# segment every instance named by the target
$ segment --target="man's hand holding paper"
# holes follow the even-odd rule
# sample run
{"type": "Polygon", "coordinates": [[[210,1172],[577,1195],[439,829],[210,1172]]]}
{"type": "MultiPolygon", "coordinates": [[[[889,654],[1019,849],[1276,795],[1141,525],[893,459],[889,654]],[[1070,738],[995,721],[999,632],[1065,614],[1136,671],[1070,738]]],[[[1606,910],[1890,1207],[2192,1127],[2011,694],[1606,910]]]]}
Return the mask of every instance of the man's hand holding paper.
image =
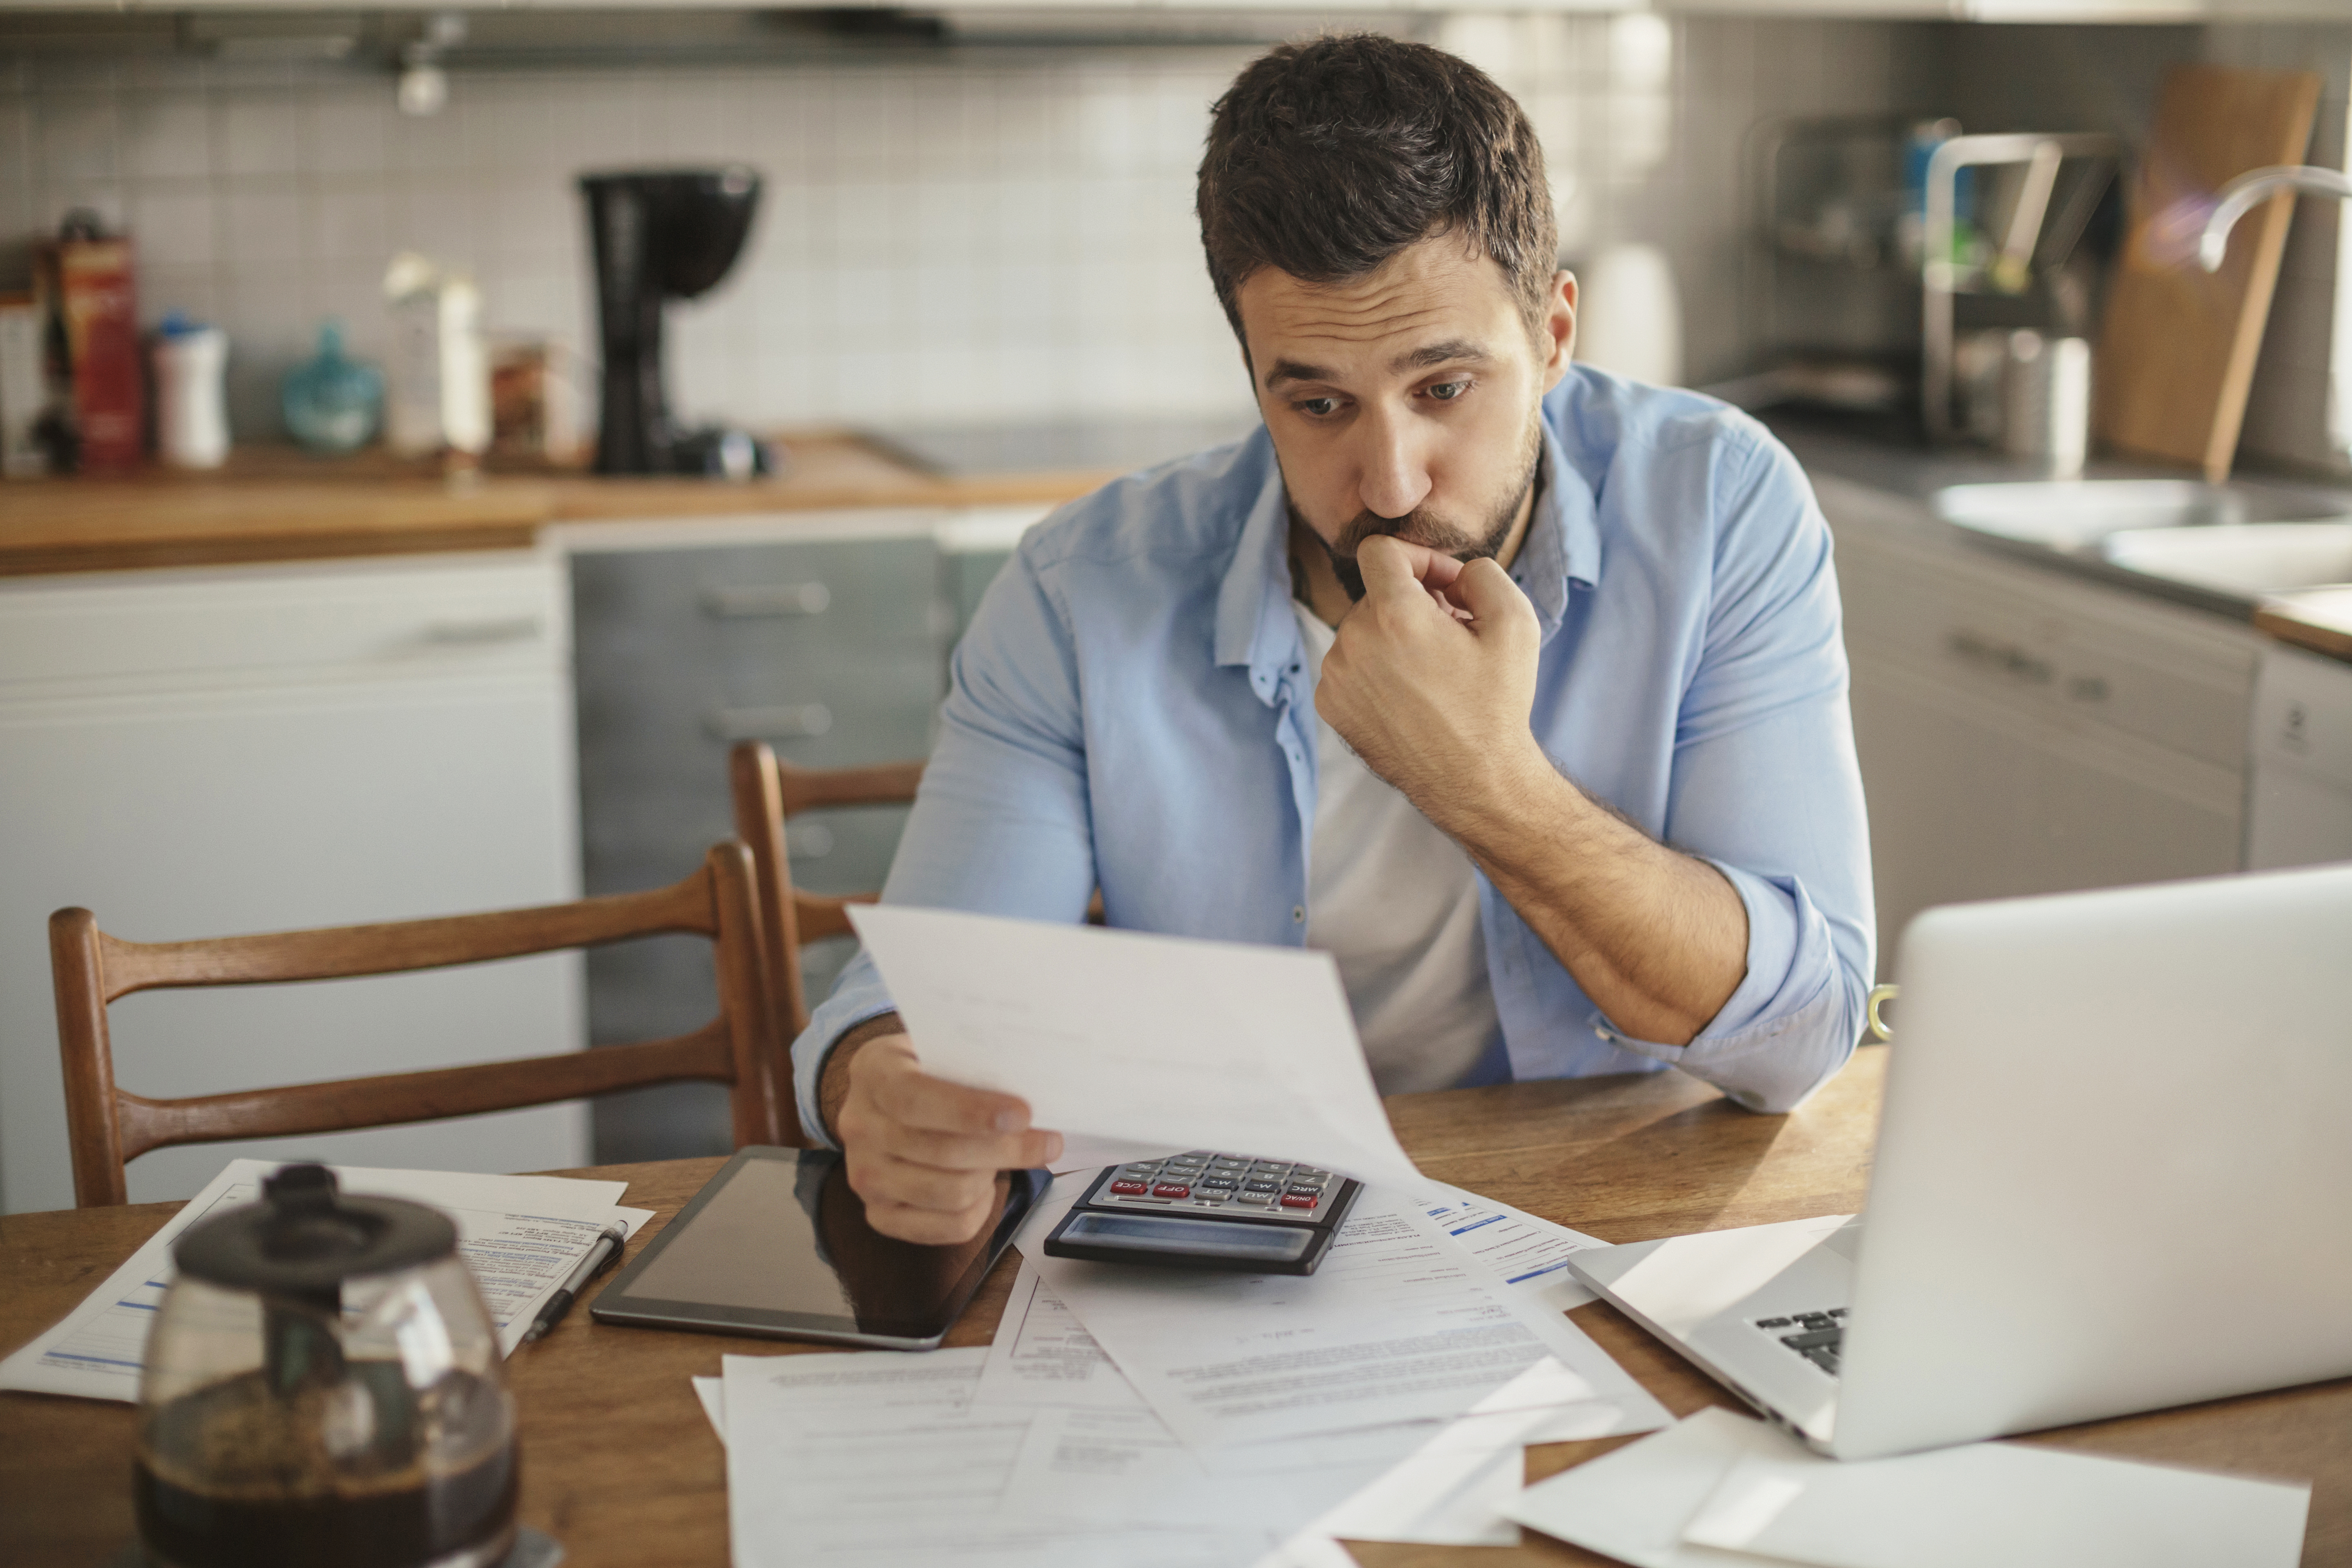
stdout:
{"type": "Polygon", "coordinates": [[[1059,1145],[1053,1130],[1145,1142],[1258,1151],[1325,1166],[1363,1179],[1411,1185],[1420,1180],[1385,1120],[1334,966],[1323,953],[1108,931],[896,906],[856,907],[851,917],[889,989],[907,1033],[877,1033],[860,1041],[845,1072],[847,1089],[833,1121],[877,1227],[914,1241],[963,1239],[984,1214],[985,1183],[1001,1167],[1049,1163],[1059,1145]]]}

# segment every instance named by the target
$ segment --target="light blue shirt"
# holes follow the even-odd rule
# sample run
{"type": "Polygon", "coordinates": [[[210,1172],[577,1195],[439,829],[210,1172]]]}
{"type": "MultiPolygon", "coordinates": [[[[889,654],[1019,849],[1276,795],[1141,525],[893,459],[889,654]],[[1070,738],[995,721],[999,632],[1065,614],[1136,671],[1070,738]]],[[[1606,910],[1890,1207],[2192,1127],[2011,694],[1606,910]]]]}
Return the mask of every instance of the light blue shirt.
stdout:
{"type": "MultiPolygon", "coordinates": [[[[1570,777],[1659,840],[1711,861],[1739,892],[1749,927],[1745,977],[1714,1019],[1685,1047],[1634,1039],[1602,1014],[1537,934],[1481,876],[1484,944],[1501,1026],[1493,1076],[1528,1079],[1681,1068],[1758,1111],[1791,1109],[1843,1064],[1857,1040],[1874,967],[1874,919],[1864,808],[1848,715],[1848,678],[1829,529],[1793,457],[1753,419],[1698,395],[1643,387],[1578,365],[1544,402],[1543,485],[1512,575],[1535,606],[1544,633],[1531,724],[1545,751],[1570,777]]],[[[1032,531],[988,591],[954,658],[940,735],[883,895],[886,901],[1076,923],[1098,886],[1111,927],[1227,941],[1300,945],[1317,794],[1315,720],[1291,596],[1285,488],[1264,428],[1237,443],[1129,477],[1062,509],[1032,531]]],[[[822,1143],[815,1084],[831,1041],[891,1005],[871,961],[859,954],[793,1048],[803,1127],[822,1143]]]]}

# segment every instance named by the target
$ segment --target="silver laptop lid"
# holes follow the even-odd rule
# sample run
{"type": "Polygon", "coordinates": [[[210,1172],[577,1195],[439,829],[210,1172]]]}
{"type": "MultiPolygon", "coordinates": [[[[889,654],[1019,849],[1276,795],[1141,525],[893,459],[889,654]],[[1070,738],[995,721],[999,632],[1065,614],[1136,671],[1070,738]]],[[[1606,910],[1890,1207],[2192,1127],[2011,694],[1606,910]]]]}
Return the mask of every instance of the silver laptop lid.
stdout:
{"type": "Polygon", "coordinates": [[[2352,1373],[2352,865],[1930,910],[1910,924],[1897,960],[1903,994],[1843,1364],[1833,1449],[1842,1458],[1865,1458],[2352,1373]]]}

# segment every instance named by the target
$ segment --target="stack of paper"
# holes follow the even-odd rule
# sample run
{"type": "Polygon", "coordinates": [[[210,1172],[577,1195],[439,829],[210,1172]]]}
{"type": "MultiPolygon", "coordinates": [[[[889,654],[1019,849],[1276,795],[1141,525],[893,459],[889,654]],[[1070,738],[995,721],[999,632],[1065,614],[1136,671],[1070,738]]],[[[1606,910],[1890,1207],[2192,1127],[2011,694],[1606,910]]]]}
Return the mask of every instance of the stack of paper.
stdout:
{"type": "Polygon", "coordinates": [[[784,1564],[821,1542],[876,1563],[1016,1560],[1345,1568],[1339,1537],[1507,1545],[1518,1538],[1501,1508],[1519,1492],[1526,1444],[1656,1429],[1666,1413],[1560,1314],[1558,1261],[1592,1238],[1435,1184],[1419,1202],[1368,1189],[1318,1273],[1307,1279],[1161,1271],[1045,1259],[1035,1247],[1088,1177],[1074,1176],[1024,1228],[1024,1258],[994,1342],[984,1351],[726,1358],[723,1379],[696,1379],[698,1393],[727,1443],[737,1568],[784,1564]]]}
{"type": "MultiPolygon", "coordinates": [[[[345,1192],[408,1199],[448,1214],[459,1231],[458,1247],[483,1294],[505,1353],[511,1353],[541,1306],[553,1296],[606,1226],[618,1222],[632,1235],[654,1211],[616,1206],[626,1187],[623,1182],[334,1167],[341,1187],[345,1192]]],[[[63,1321],[0,1363],[0,1387],[136,1403],[146,1337],[173,1275],[172,1247],[189,1226],[217,1210],[259,1200],[263,1179],[278,1168],[277,1163],[243,1159],[233,1161],[63,1321]]]]}
{"type": "Polygon", "coordinates": [[[886,905],[853,909],[851,916],[932,1075],[1024,1098],[1035,1121],[1071,1141],[1061,1168],[1134,1157],[1116,1141],[1261,1152],[1309,1163],[1370,1183],[1314,1277],[1246,1277],[1049,1259],[1037,1246],[1092,1173],[1072,1174],[1024,1228],[1024,1264],[994,1345],[924,1381],[891,1355],[814,1358],[832,1372],[729,1357],[723,1389],[702,1392],[727,1436],[738,1568],[784,1563],[814,1541],[854,1542],[872,1561],[922,1560],[950,1541],[958,1553],[1112,1562],[1309,1563],[1342,1530],[1444,1542],[1517,1540],[1497,1504],[1517,1489],[1526,1442],[1656,1428],[1667,1415],[1561,1314],[1586,1298],[1561,1271],[1567,1255],[1592,1239],[1426,1180],[1404,1154],[1381,1105],[1329,954],[1029,922],[886,905]],[[913,1405],[855,1407],[829,1394],[832,1378],[903,1378],[913,1405]],[[941,1435],[936,1460],[908,1460],[894,1445],[893,1422],[941,1435]],[[802,1466],[839,1484],[782,1480],[802,1466]]]}
{"type": "Polygon", "coordinates": [[[2189,1471],[2019,1444],[1984,1443],[1881,1460],[1845,1463],[1822,1458],[1765,1424],[1711,1407],[1664,1432],[1531,1487],[1504,1511],[1522,1523],[1639,1568],[1723,1568],[1790,1562],[1842,1568],[2289,1568],[2300,1559],[2310,1488],[2189,1471]]]}

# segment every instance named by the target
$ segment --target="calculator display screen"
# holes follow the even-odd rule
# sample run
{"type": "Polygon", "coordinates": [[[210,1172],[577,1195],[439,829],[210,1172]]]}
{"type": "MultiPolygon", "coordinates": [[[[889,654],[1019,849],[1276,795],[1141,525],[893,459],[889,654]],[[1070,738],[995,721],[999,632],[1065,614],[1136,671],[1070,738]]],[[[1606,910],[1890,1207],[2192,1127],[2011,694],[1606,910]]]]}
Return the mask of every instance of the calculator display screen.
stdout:
{"type": "Polygon", "coordinates": [[[1124,1249],[1270,1262],[1295,1260],[1302,1256],[1315,1238],[1313,1232],[1300,1227],[1231,1222],[1190,1216],[1086,1212],[1074,1215],[1063,1235],[1068,1240],[1111,1246],[1124,1249]]]}

